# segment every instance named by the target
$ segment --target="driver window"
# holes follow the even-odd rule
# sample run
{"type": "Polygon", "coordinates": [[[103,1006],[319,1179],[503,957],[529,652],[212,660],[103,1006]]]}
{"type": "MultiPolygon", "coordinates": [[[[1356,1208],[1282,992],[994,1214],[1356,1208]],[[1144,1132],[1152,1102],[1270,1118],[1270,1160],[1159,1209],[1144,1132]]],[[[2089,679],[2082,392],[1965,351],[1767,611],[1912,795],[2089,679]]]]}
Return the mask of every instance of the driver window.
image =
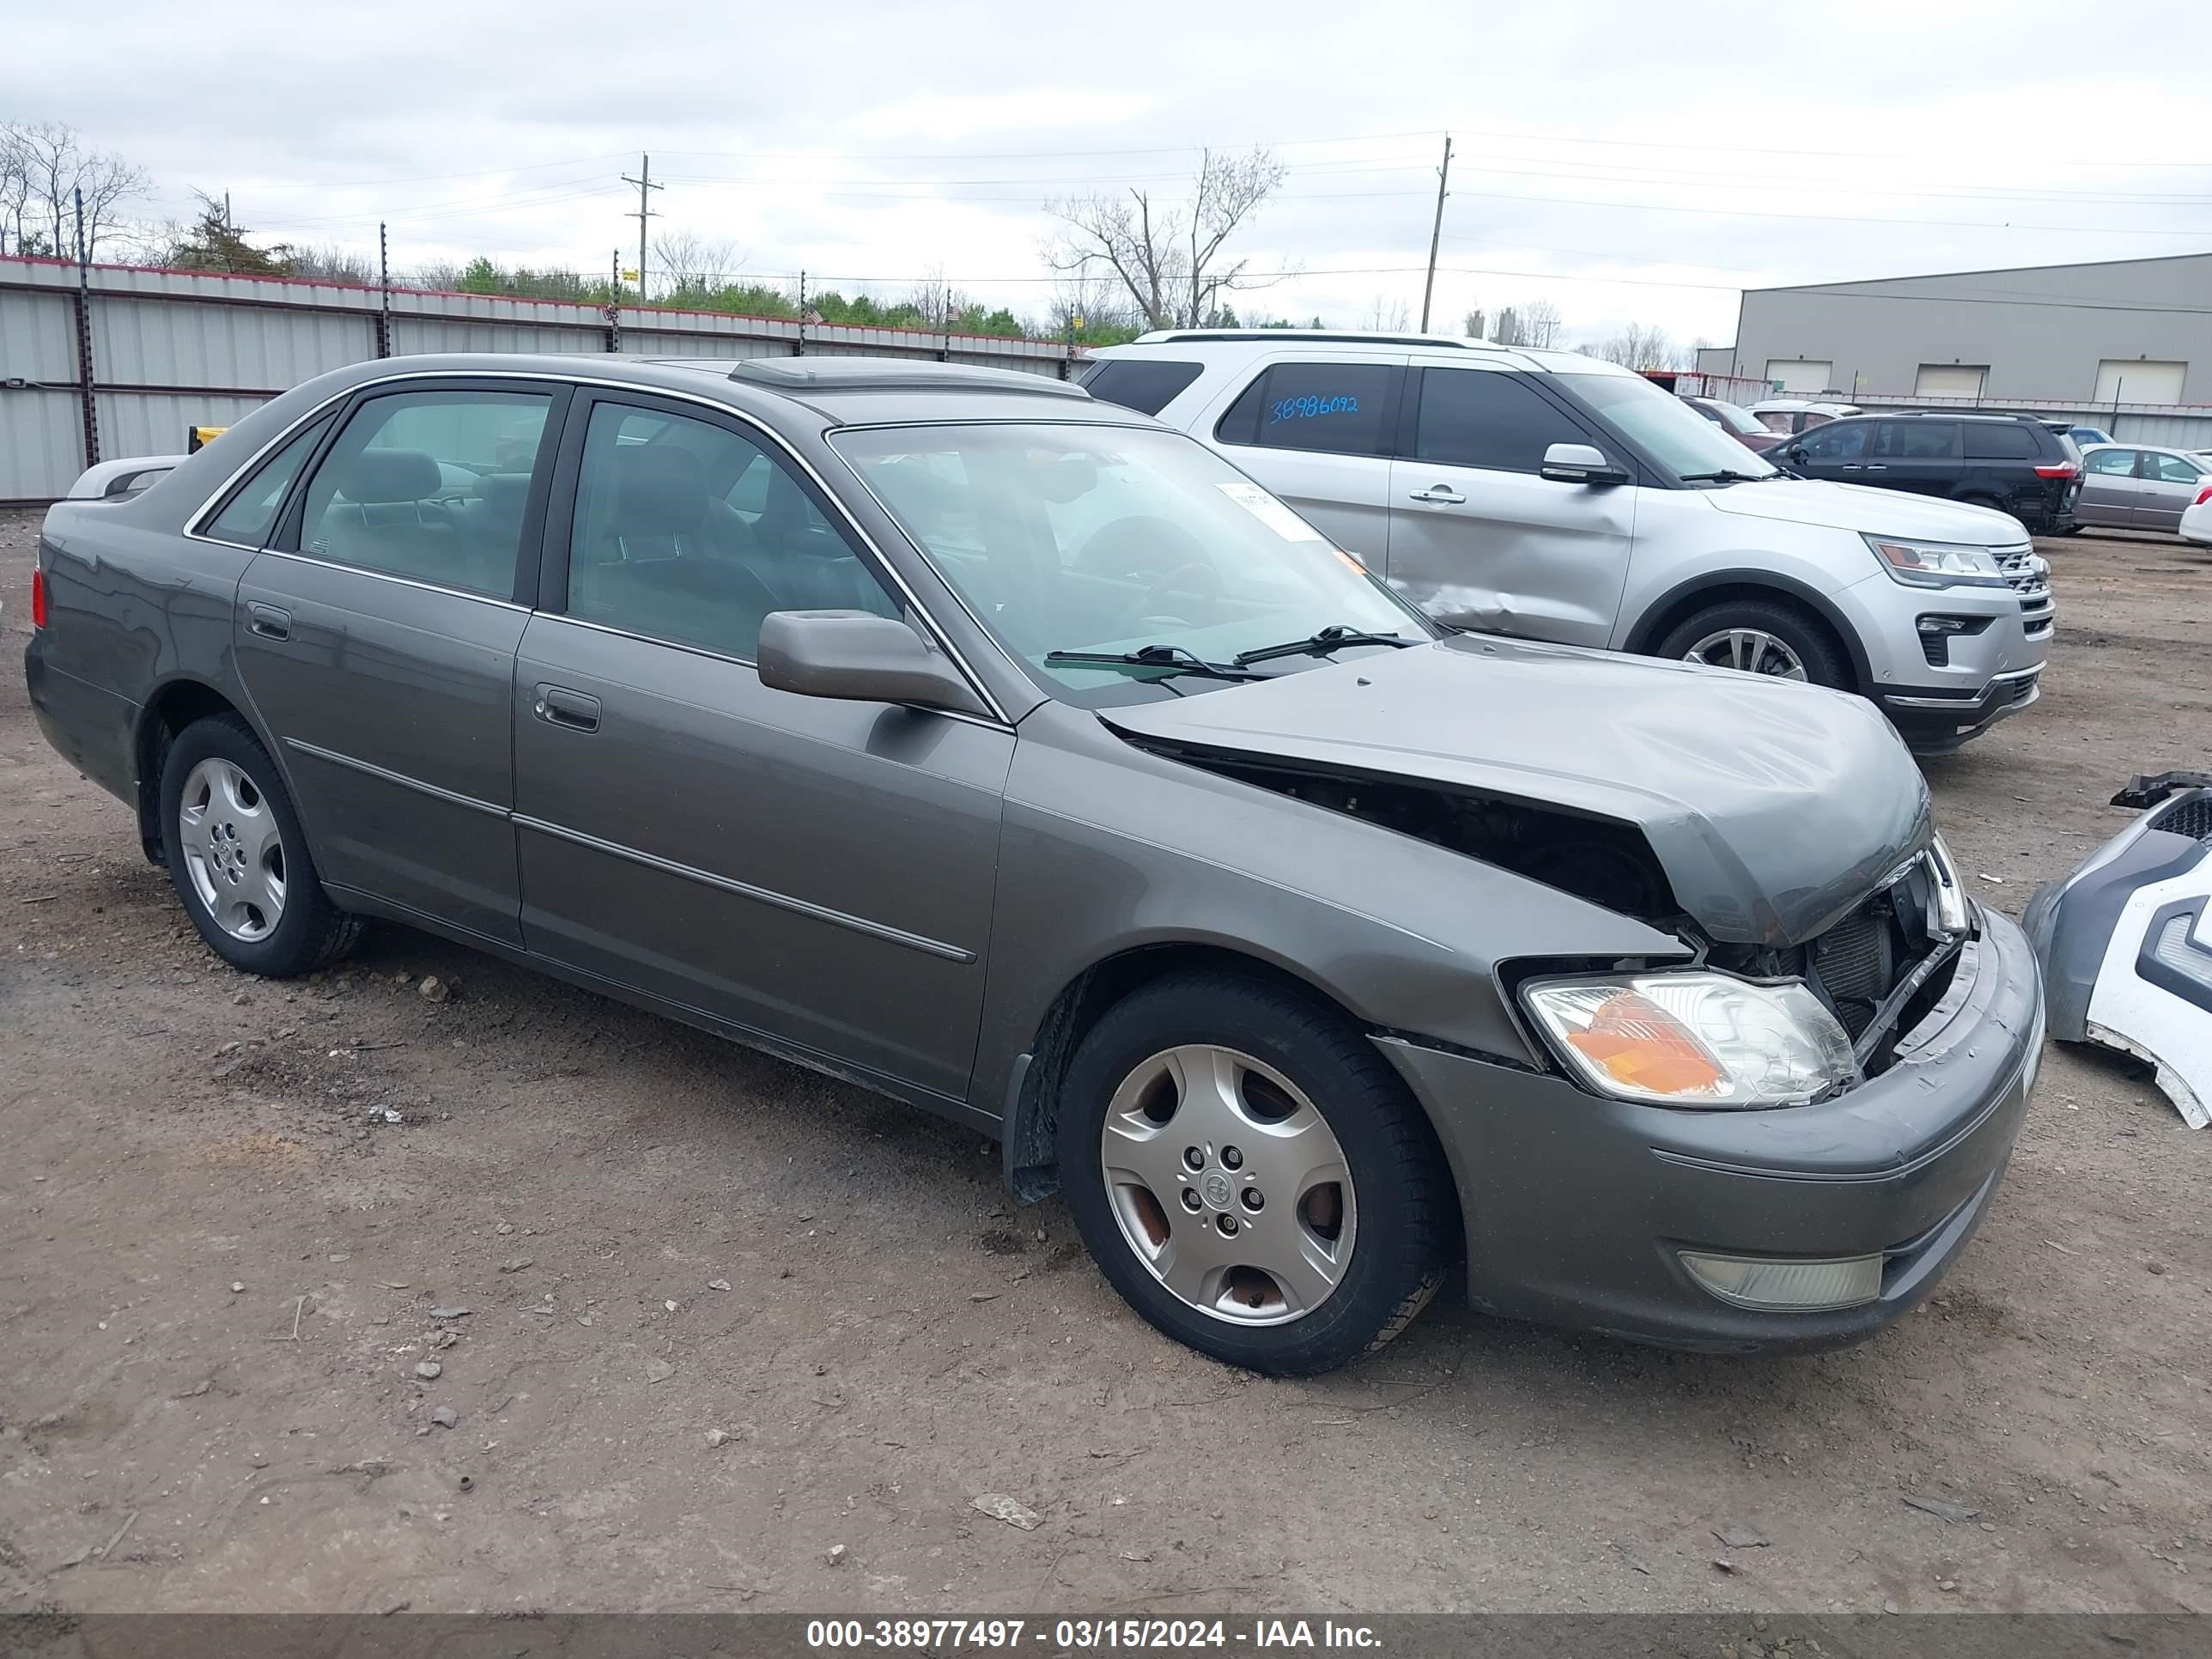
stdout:
{"type": "Polygon", "coordinates": [[[1808,459],[1829,462],[1856,460],[1864,454],[1869,428],[1865,424],[1833,423],[1824,429],[1808,433],[1797,441],[1808,459]]]}
{"type": "Polygon", "coordinates": [[[859,609],[895,617],[899,609],[848,541],[825,517],[781,459],[728,428],[654,410],[601,401],[592,410],[582,459],[570,544],[567,612],[577,619],[750,660],[756,652],[761,622],[769,611],[790,609],[859,609]]]}

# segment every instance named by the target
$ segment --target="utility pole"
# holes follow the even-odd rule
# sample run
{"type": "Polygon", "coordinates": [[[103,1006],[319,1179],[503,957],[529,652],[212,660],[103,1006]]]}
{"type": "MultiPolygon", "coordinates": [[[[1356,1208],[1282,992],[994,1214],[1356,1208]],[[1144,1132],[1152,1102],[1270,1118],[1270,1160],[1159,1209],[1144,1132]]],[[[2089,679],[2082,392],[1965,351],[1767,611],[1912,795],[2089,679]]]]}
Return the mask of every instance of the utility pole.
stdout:
{"type": "Polygon", "coordinates": [[[623,174],[623,182],[635,186],[639,190],[640,209],[626,216],[635,216],[639,221],[637,272],[641,305],[647,297],[647,259],[649,218],[660,216],[649,206],[651,191],[661,190],[665,186],[650,180],[650,155],[641,155],[641,175],[634,179],[623,174]]]}
{"type": "Polygon", "coordinates": [[[1448,134],[1444,137],[1442,162],[1439,170],[1439,185],[1435,208],[1420,321],[1420,331],[1428,331],[1434,280],[1438,254],[1442,216],[1446,198],[1449,171],[1452,151],[1452,141],[1448,134]]]}

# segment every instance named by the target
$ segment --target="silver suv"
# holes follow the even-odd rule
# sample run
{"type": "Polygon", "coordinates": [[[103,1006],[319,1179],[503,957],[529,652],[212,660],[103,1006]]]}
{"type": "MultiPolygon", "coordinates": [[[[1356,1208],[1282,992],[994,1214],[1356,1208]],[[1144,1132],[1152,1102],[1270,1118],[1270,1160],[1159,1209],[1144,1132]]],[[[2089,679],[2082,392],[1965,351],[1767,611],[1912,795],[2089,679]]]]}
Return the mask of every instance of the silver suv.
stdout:
{"type": "Polygon", "coordinates": [[[1916,750],[1948,752],[2036,699],[2055,619],[2047,569],[2019,521],[2005,514],[1881,489],[1802,479],[1774,466],[1638,374],[1573,353],[1496,347],[1451,337],[1267,330],[1163,331],[1094,353],[1084,381],[1092,394],[1158,416],[1222,453],[1442,622],[1474,629],[1705,662],[1860,692],[1879,704],[1916,750]]]}

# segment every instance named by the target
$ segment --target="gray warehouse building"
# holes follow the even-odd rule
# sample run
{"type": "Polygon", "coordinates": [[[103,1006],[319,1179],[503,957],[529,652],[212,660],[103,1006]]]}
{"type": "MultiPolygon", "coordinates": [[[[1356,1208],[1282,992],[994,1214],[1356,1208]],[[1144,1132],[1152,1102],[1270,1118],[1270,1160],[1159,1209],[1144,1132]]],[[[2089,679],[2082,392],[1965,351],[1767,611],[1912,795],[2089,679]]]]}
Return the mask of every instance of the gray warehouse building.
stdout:
{"type": "Polygon", "coordinates": [[[1768,381],[1787,395],[1830,394],[1869,404],[1946,399],[2042,404],[2084,410],[2212,404],[2212,252],[2147,258],[1974,271],[1747,290],[1742,294],[1735,345],[1700,350],[1697,367],[1705,374],[1768,381]]]}

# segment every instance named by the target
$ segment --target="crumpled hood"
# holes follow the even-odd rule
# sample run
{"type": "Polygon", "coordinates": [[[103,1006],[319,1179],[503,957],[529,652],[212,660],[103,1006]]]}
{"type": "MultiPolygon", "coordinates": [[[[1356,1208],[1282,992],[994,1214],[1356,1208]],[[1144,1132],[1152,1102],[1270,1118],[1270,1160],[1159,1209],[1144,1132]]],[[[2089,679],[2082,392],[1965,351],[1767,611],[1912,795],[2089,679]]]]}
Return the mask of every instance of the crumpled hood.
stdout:
{"type": "Polygon", "coordinates": [[[1995,509],[1917,496],[1906,492],[1821,480],[1787,479],[1736,484],[1710,492],[1706,497],[1717,510],[1747,517],[1898,537],[1983,546],[2012,545],[2027,541],[2027,532],[2014,517],[1995,509]]]}
{"type": "Polygon", "coordinates": [[[1181,699],[1102,711],[1101,718],[1127,735],[1207,751],[1321,764],[1358,774],[1422,780],[1498,799],[1618,820],[1643,830],[1683,908],[1717,940],[1776,945],[1802,942],[1830,927],[1931,838],[1929,798],[1916,764],[1879,712],[1856,696],[1747,674],[1471,634],[1181,699]]]}

